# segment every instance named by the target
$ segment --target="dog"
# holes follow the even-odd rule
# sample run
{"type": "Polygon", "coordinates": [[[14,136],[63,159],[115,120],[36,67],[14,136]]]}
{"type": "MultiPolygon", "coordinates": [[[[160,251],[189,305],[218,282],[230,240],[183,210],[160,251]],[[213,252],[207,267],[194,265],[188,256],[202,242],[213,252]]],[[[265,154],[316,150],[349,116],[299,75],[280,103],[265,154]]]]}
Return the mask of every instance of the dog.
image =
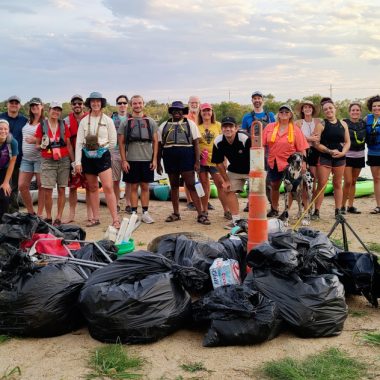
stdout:
{"type": "MultiPolygon", "coordinates": [[[[302,173],[302,166],[305,159],[301,153],[296,152],[289,157],[288,160],[289,165],[286,169],[284,179],[283,178],[285,192],[284,193],[284,198],[285,208],[283,212],[278,218],[283,221],[285,226],[289,226],[289,193],[291,193],[294,201],[297,201],[298,209],[297,220],[302,216],[302,197],[303,189],[306,188],[308,205],[311,203],[313,194],[313,186],[314,178],[308,169],[305,173],[302,173]]],[[[311,215],[311,208],[309,208],[308,212],[302,220],[302,225],[306,226],[310,225],[311,215]]]]}

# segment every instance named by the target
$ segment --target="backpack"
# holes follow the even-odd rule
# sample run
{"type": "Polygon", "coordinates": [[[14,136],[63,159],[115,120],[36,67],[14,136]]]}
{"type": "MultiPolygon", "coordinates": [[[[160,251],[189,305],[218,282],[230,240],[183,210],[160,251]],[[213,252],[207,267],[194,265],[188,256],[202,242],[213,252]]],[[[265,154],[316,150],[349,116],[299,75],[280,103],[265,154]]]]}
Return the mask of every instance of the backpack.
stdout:
{"type": "MultiPolygon", "coordinates": [[[[270,117],[269,112],[265,111],[264,110],[265,114],[264,117],[262,119],[256,118],[256,113],[253,111],[250,113],[252,117],[252,121],[260,121],[263,125],[263,129],[264,129],[266,125],[270,123],[270,117]]],[[[251,132],[251,126],[250,124],[247,130],[250,136],[251,132]]]]}

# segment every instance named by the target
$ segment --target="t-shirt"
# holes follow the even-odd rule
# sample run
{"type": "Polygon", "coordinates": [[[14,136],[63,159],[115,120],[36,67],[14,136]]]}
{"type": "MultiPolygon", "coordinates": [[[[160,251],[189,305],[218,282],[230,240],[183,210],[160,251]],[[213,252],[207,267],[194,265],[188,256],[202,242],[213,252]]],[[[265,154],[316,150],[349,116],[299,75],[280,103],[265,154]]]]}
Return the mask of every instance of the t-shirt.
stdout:
{"type": "Polygon", "coordinates": [[[19,153],[18,148],[18,144],[16,139],[12,137],[10,144],[11,150],[11,156],[10,154],[8,145],[5,140],[0,146],[0,169],[6,169],[9,165],[10,158],[18,155],[19,153]]]}
{"type": "Polygon", "coordinates": [[[211,161],[214,142],[216,137],[222,134],[221,125],[219,122],[212,123],[207,129],[202,123],[198,127],[201,136],[199,142],[199,147],[201,154],[205,150],[209,151],[208,152],[207,162],[206,160],[205,166],[216,166],[211,161]]]}
{"type": "MultiPolygon", "coordinates": [[[[114,122],[115,127],[117,134],[118,134],[119,129],[123,123],[127,120],[128,114],[127,114],[123,116],[118,114],[119,113],[115,113],[113,114],[112,115],[112,119],[114,122]]],[[[119,160],[121,159],[120,154],[119,147],[118,143],[116,143],[115,148],[111,151],[113,159],[117,159],[119,160]]]]}
{"type": "MultiPolygon", "coordinates": [[[[58,122],[58,126],[55,132],[54,137],[49,125],[48,132],[48,136],[52,144],[54,141],[59,142],[60,140],[60,126],[58,122]]],[[[48,159],[53,158],[53,154],[52,149],[48,148],[49,149],[41,149],[41,156],[48,159]]],[[[61,159],[62,158],[69,156],[69,154],[67,146],[63,146],[65,147],[59,147],[61,159]]],[[[41,139],[42,139],[43,135],[43,132],[41,124],[38,124],[35,135],[36,138],[41,139]]],[[[70,137],[70,133],[68,128],[66,124],[65,125],[65,129],[64,138],[65,144],[70,137]]]]}
{"type": "Polygon", "coordinates": [[[238,131],[232,144],[228,142],[224,135],[220,135],[215,138],[213,147],[212,156],[212,163],[218,164],[223,163],[226,157],[229,162],[228,171],[240,174],[248,174],[250,169],[250,158],[251,138],[245,133],[238,131]]]}
{"type": "Polygon", "coordinates": [[[40,161],[41,159],[41,154],[39,150],[37,148],[35,143],[30,143],[26,142],[26,138],[29,137],[34,137],[38,126],[40,124],[32,125],[28,123],[23,127],[22,131],[23,141],[23,158],[30,161],[40,161]]]}
{"type": "MultiPolygon", "coordinates": [[[[275,122],[275,117],[273,113],[274,112],[263,112],[265,111],[257,113],[255,111],[254,116],[255,114],[255,120],[263,121],[267,123],[267,124],[270,123],[275,122]],[[265,120],[268,119],[269,117],[269,120],[265,120]]],[[[251,125],[254,120],[253,121],[253,117],[252,112],[248,113],[247,113],[243,116],[241,128],[244,130],[250,131],[251,125]]],[[[264,129],[266,125],[263,125],[263,129],[264,129]]]]}
{"type": "MultiPolygon", "coordinates": [[[[130,141],[129,144],[126,140],[127,161],[151,161],[153,157],[153,147],[152,142],[146,141],[130,141]]],[[[152,136],[157,133],[158,128],[156,123],[153,119],[149,117],[144,117],[147,119],[152,132],[152,136]]],[[[145,122],[142,117],[134,117],[134,128],[145,127],[145,122]]],[[[120,125],[118,132],[119,135],[124,135],[127,127],[127,120],[120,125]]]]}
{"type": "MultiPolygon", "coordinates": [[[[201,138],[199,130],[196,124],[191,120],[187,119],[188,122],[190,127],[190,132],[193,140],[201,138]]],[[[164,121],[159,127],[157,133],[159,142],[162,142],[162,133],[167,121],[164,121]]],[[[172,145],[163,146],[163,148],[169,148],[175,146],[185,146],[187,145],[180,145],[170,144],[172,145]]],[[[192,146],[192,144],[188,145],[188,146],[192,146]]],[[[183,121],[183,120],[184,119],[180,120],[183,121]]]]}
{"type": "Polygon", "coordinates": [[[310,147],[305,137],[300,128],[293,124],[294,136],[294,142],[290,143],[288,140],[288,126],[284,131],[281,136],[278,132],[275,138],[274,142],[271,142],[272,135],[276,123],[268,124],[263,133],[263,145],[268,147],[268,156],[267,160],[270,168],[273,169],[276,160],[278,171],[280,172],[284,170],[288,165],[287,159],[295,152],[301,152],[310,147]]]}

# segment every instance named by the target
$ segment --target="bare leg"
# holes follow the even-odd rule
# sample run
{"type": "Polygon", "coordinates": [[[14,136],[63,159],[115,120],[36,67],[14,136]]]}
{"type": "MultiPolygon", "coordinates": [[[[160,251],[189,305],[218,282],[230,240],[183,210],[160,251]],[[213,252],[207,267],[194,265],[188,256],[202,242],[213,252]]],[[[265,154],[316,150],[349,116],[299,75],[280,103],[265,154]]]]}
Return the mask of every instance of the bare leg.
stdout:
{"type": "Polygon", "coordinates": [[[34,212],[33,204],[29,188],[33,177],[34,173],[28,172],[23,172],[19,171],[18,187],[23,201],[28,213],[33,214],[34,212]]]}
{"type": "Polygon", "coordinates": [[[200,172],[199,176],[200,182],[202,185],[203,189],[205,193],[205,196],[200,199],[201,200],[202,212],[207,212],[210,193],[210,186],[209,173],[207,172],[200,172]]]}
{"type": "Polygon", "coordinates": [[[149,205],[149,199],[150,195],[149,188],[149,183],[140,183],[141,193],[140,197],[141,199],[141,203],[142,207],[148,207],[149,205]]]}
{"type": "Polygon", "coordinates": [[[200,198],[199,198],[194,186],[195,182],[195,175],[194,171],[188,171],[186,172],[182,172],[181,175],[189,191],[193,202],[198,214],[198,216],[202,215],[202,208],[200,198]]]}
{"type": "Polygon", "coordinates": [[[117,204],[117,205],[119,204],[120,196],[120,181],[113,181],[113,189],[115,196],[117,204]]]}
{"type": "Polygon", "coordinates": [[[41,178],[40,173],[35,173],[36,178],[37,182],[38,190],[38,202],[37,215],[41,217],[43,216],[43,212],[45,207],[45,199],[44,190],[41,185],[41,178]]]}
{"type": "Polygon", "coordinates": [[[277,211],[279,210],[279,195],[280,197],[279,189],[282,181],[280,180],[278,181],[272,181],[271,184],[271,200],[272,208],[277,211]]]}
{"type": "Polygon", "coordinates": [[[343,192],[342,207],[345,207],[346,205],[347,200],[349,197],[351,191],[352,183],[353,168],[351,167],[345,167],[344,172],[344,181],[343,192]]]}
{"type": "Polygon", "coordinates": [[[329,178],[329,176],[331,172],[331,167],[322,166],[318,166],[317,174],[318,180],[318,184],[315,197],[319,194],[319,195],[315,202],[315,210],[319,210],[322,204],[324,197],[324,191],[321,190],[325,187],[325,186],[329,178]]]}
{"type": "Polygon", "coordinates": [[[86,178],[88,182],[88,198],[91,210],[92,210],[93,220],[99,220],[99,194],[98,177],[94,175],[90,174],[85,174],[86,178]]]}
{"type": "Polygon", "coordinates": [[[371,166],[371,172],[373,177],[374,183],[374,189],[375,193],[376,205],[378,207],[380,207],[380,166],[371,166]]]}
{"type": "Polygon", "coordinates": [[[139,183],[131,183],[130,186],[131,191],[130,192],[130,197],[131,205],[133,208],[137,208],[138,206],[138,193],[139,183]]]}
{"type": "Polygon", "coordinates": [[[356,183],[361,171],[361,168],[352,168],[352,183],[348,199],[348,205],[349,207],[353,207],[354,200],[355,196],[356,187],[356,183]]]}
{"type": "Polygon", "coordinates": [[[47,219],[52,219],[52,206],[53,202],[52,197],[53,189],[44,188],[45,204],[46,213],[47,219]]]}
{"type": "Polygon", "coordinates": [[[179,173],[171,173],[173,174],[168,174],[171,188],[171,200],[173,208],[173,213],[179,215],[179,173]]]}
{"type": "Polygon", "coordinates": [[[115,194],[113,190],[112,172],[111,168],[99,173],[99,177],[102,184],[104,193],[105,195],[107,206],[109,210],[114,224],[119,223],[119,218],[117,212],[117,206],[115,194]]]}
{"type": "Polygon", "coordinates": [[[77,189],[75,188],[70,188],[69,191],[69,214],[68,218],[63,221],[63,223],[70,223],[74,221],[75,219],[75,214],[77,202],[77,189]]]}
{"type": "Polygon", "coordinates": [[[59,187],[58,190],[57,209],[57,214],[56,219],[61,220],[66,200],[65,193],[65,187],[59,187]]]}
{"type": "Polygon", "coordinates": [[[127,206],[131,206],[131,202],[130,198],[131,192],[131,185],[129,183],[125,183],[125,205],[127,206]]]}

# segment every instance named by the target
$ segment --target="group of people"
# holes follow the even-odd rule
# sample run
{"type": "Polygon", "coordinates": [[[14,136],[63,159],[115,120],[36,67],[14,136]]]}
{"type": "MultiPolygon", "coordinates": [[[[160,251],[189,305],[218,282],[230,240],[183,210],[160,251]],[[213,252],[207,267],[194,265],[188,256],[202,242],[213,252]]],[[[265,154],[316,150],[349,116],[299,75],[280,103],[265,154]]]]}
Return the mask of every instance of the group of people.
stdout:
{"type": "MultiPolygon", "coordinates": [[[[29,118],[20,114],[21,100],[15,95],[7,100],[7,111],[0,115],[0,216],[5,212],[18,211],[17,196],[19,190],[28,213],[35,213],[29,189],[32,179],[36,178],[39,191],[36,213],[54,225],[74,221],[77,201],[77,188],[82,187],[86,189],[87,227],[99,225],[99,180],[102,187],[114,228],[120,228],[119,212],[120,180],[125,182],[126,213],[137,213],[139,196],[142,210],[141,220],[148,224],[155,222],[149,212],[149,183],[153,182],[155,170],[160,174],[165,170],[169,178],[173,211],[164,221],[170,223],[181,219],[179,208],[179,188],[183,180],[187,193],[188,203],[197,211],[197,223],[210,226],[209,212],[210,176],[216,186],[228,228],[233,227],[240,218],[238,199],[236,193],[242,191],[249,174],[252,123],[259,120],[262,124],[267,176],[266,190],[270,207],[268,217],[279,216],[279,190],[290,155],[299,151],[304,157],[303,171],[308,169],[315,178],[313,219],[319,219],[324,189],[331,173],[333,177],[335,213],[361,213],[353,204],[356,180],[365,164],[365,146],[369,147],[367,163],[371,168],[374,181],[376,206],[371,213],[380,214],[380,96],[371,97],[367,103],[370,113],[362,119],[361,104],[355,101],[349,105],[349,119],[337,120],[335,103],[329,98],[323,98],[318,106],[307,100],[300,103],[295,113],[288,104],[281,105],[276,115],[264,110],[264,95],[256,90],[251,97],[253,110],[244,116],[240,128],[233,116],[226,116],[218,123],[211,103],[201,103],[197,96],[190,96],[188,106],[179,101],[173,101],[168,110],[170,118],[160,125],[144,113],[144,98],[139,95],[119,95],[116,99],[117,112],[109,116],[104,113],[106,99],[98,92],[93,92],[85,99],[76,93],[71,99],[72,112],[62,120],[62,103],[51,102],[46,116],[41,99],[36,97],[29,100],[29,118]],[[69,214],[67,220],[62,219],[66,200],[65,187],[69,187],[69,214]],[[54,188],[58,192],[56,216],[52,217],[54,188]],[[198,176],[204,190],[204,196],[199,196],[195,186],[198,176]],[[321,106],[324,116],[323,120],[318,118],[321,106]]],[[[304,196],[304,207],[308,205],[304,196]]]]}

